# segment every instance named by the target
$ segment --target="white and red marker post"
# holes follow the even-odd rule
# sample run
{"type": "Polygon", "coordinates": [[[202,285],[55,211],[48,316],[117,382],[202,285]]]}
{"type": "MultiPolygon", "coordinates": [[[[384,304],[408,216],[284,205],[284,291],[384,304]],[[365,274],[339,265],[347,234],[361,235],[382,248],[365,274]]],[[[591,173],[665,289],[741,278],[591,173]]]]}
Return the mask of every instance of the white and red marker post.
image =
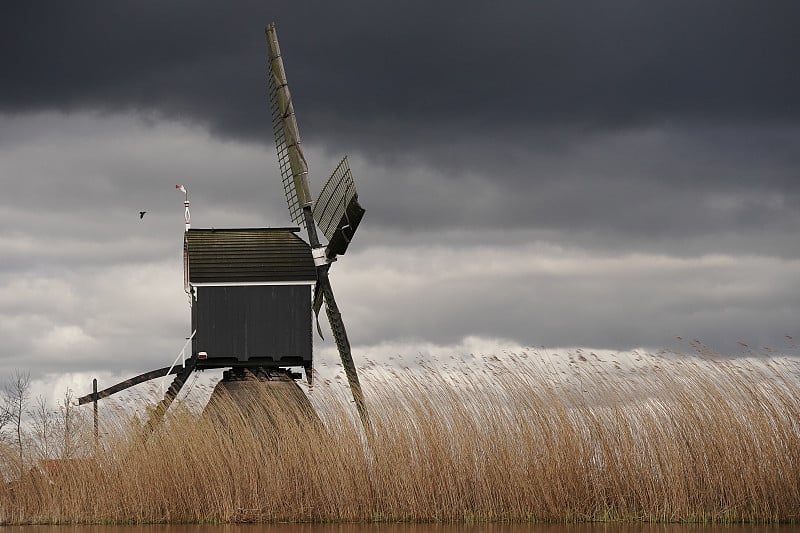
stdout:
{"type": "Polygon", "coordinates": [[[188,231],[190,228],[190,209],[189,211],[190,202],[188,199],[188,192],[184,185],[176,185],[175,188],[178,189],[185,194],[185,198],[184,202],[185,210],[184,217],[185,215],[185,231],[188,231]]]}

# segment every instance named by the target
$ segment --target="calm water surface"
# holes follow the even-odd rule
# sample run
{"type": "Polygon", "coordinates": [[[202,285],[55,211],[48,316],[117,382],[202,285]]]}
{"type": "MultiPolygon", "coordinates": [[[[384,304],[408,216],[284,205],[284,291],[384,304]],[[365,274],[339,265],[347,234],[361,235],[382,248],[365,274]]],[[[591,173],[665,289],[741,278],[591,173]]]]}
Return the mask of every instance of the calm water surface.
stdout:
{"type": "Polygon", "coordinates": [[[729,526],[707,525],[691,525],[597,524],[564,525],[560,524],[534,525],[513,525],[499,524],[477,525],[403,524],[383,525],[342,524],[324,525],[302,524],[245,524],[243,525],[180,525],[158,526],[12,526],[0,527],[0,533],[800,533],[800,525],[779,525],[773,526],[751,525],[733,525],[729,526]]]}

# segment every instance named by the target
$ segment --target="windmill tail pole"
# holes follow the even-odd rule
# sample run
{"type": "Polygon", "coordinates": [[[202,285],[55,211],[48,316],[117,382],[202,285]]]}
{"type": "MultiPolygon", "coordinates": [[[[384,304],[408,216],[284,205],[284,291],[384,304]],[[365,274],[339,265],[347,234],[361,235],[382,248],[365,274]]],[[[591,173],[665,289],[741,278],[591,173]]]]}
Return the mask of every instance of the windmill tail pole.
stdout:
{"type": "MultiPolygon", "coordinates": [[[[145,426],[145,438],[161,425],[168,409],[173,402],[195,368],[198,360],[197,355],[194,355],[186,360],[184,366],[177,368],[176,376],[171,384],[165,393],[164,397],[153,409],[145,426]]],[[[168,369],[167,376],[173,370],[168,369]]]]}

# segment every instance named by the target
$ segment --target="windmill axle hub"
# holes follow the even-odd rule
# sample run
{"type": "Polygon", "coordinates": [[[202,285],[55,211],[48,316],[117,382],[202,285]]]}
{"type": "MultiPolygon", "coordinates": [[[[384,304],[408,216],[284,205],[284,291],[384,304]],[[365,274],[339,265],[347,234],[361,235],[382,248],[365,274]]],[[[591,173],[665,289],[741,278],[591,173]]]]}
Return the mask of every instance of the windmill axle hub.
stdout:
{"type": "Polygon", "coordinates": [[[314,261],[315,266],[319,267],[324,266],[330,263],[330,261],[327,257],[325,247],[318,247],[316,248],[312,248],[312,254],[314,261]]]}

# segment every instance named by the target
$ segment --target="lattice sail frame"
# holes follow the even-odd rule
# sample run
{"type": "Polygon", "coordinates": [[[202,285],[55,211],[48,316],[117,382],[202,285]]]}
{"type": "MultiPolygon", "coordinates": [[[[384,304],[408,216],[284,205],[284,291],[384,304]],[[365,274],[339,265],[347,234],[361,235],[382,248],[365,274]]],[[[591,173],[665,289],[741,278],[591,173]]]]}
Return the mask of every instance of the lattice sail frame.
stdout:
{"type": "Polygon", "coordinates": [[[352,174],[345,155],[322,189],[313,207],[313,214],[318,226],[328,240],[332,239],[334,233],[345,214],[348,204],[357,194],[352,174]]]}
{"type": "Polygon", "coordinates": [[[293,105],[274,26],[272,24],[267,27],[267,39],[269,50],[269,78],[270,102],[273,130],[275,137],[280,173],[291,218],[294,223],[304,227],[303,207],[311,204],[312,200],[308,178],[308,167],[303,153],[293,105]]]}
{"type": "Polygon", "coordinates": [[[272,123],[276,146],[280,174],[291,219],[295,224],[304,226],[304,220],[302,210],[299,204],[294,186],[294,182],[289,161],[288,150],[284,131],[282,114],[277,104],[277,100],[274,76],[270,76],[270,103],[272,114],[272,123]]]}

